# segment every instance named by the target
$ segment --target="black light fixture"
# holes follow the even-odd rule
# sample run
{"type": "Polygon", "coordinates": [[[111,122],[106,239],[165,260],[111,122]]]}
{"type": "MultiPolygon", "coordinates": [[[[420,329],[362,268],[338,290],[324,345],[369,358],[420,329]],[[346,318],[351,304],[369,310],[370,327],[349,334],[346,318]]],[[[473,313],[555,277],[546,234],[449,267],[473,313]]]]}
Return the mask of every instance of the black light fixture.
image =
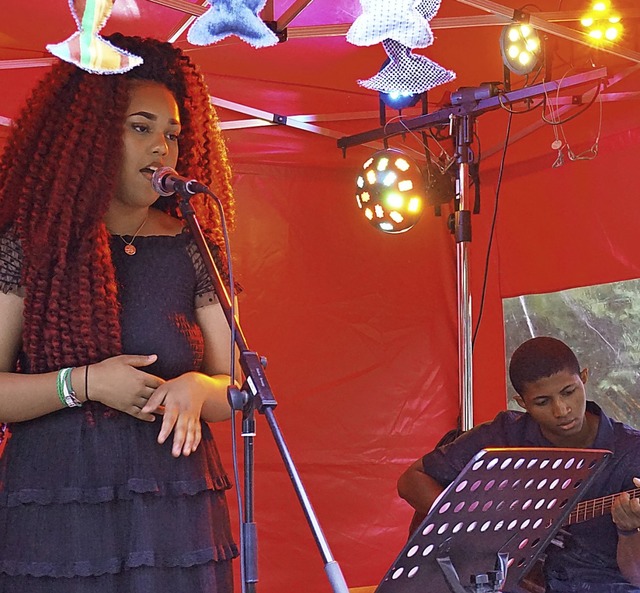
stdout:
{"type": "Polygon", "coordinates": [[[382,102],[388,107],[399,111],[416,105],[425,93],[420,93],[414,94],[398,91],[394,91],[387,93],[380,92],[379,95],[382,102]]]}
{"type": "Polygon", "coordinates": [[[425,188],[421,168],[409,157],[397,149],[385,149],[377,152],[365,162],[356,180],[356,197],[358,206],[362,211],[366,219],[376,228],[386,233],[396,234],[407,231],[416,224],[422,214],[425,198],[425,188]]]}
{"type": "MultiPolygon", "coordinates": [[[[389,108],[399,111],[416,105],[426,93],[424,92],[414,93],[404,90],[396,89],[388,92],[379,91],[379,98],[381,102],[389,108]]],[[[381,66],[380,72],[383,72],[391,63],[391,59],[386,59],[381,66]]]]}
{"type": "Polygon", "coordinates": [[[450,172],[443,173],[430,163],[423,169],[410,157],[399,149],[386,148],[373,154],[364,164],[356,180],[356,198],[358,206],[369,223],[382,232],[396,234],[407,231],[416,224],[427,206],[433,206],[438,213],[440,205],[453,199],[455,192],[454,179],[450,172]]]}
{"type": "Polygon", "coordinates": [[[503,62],[505,66],[509,71],[519,75],[524,76],[535,70],[538,65],[542,63],[543,55],[543,43],[535,28],[530,25],[526,22],[515,22],[505,26],[502,30],[500,40],[500,46],[503,62]]]}

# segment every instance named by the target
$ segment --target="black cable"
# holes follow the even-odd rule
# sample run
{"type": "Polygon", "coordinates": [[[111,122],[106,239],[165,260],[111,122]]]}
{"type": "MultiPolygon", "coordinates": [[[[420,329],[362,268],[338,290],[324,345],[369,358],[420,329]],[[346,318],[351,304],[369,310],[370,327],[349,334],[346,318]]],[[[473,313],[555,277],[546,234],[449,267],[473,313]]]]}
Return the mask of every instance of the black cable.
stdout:
{"type": "MultiPolygon", "coordinates": [[[[207,192],[217,205],[221,221],[221,227],[223,235],[227,262],[230,304],[231,308],[230,337],[231,356],[230,361],[230,384],[235,386],[236,340],[236,329],[235,286],[229,236],[224,210],[218,197],[212,192],[207,192]]],[[[240,484],[237,442],[236,415],[238,411],[234,410],[231,418],[232,460],[234,478],[236,486],[236,496],[238,508],[239,528],[239,534],[243,532],[244,516],[242,495],[240,489],[240,484]]],[[[245,566],[244,554],[240,555],[241,587],[242,593],[246,591],[245,566]]]]}
{"type": "Polygon", "coordinates": [[[503,103],[502,94],[498,94],[498,100],[501,108],[511,114],[515,115],[527,113],[533,111],[545,103],[545,99],[543,98],[535,105],[529,107],[529,108],[522,110],[514,110],[508,107],[507,104],[503,103]]]}
{"type": "Polygon", "coordinates": [[[500,164],[496,189],[496,194],[493,214],[488,243],[484,274],[482,291],[480,301],[478,317],[472,339],[472,350],[474,346],[482,318],[486,293],[486,289],[488,276],[490,256],[497,218],[499,198],[500,191],[504,169],[504,165],[508,146],[512,121],[513,117],[513,113],[509,113],[505,139],[505,144],[500,164]]]}
{"type": "MultiPolygon", "coordinates": [[[[599,96],[601,91],[602,85],[603,84],[599,83],[593,96],[589,102],[584,108],[568,117],[563,120],[555,121],[547,119],[543,112],[541,116],[544,122],[555,126],[564,124],[576,118],[581,115],[585,112],[594,104],[596,100],[599,96]]],[[[546,97],[544,100],[546,107],[546,97]]]]}

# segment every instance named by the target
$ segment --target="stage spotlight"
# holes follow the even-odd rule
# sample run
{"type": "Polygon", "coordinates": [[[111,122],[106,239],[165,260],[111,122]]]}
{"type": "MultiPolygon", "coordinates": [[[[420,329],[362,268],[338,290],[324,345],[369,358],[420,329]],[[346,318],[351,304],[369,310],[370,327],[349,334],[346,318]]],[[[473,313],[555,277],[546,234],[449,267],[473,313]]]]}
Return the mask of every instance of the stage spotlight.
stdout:
{"type": "Polygon", "coordinates": [[[608,42],[614,42],[621,37],[623,29],[620,14],[612,8],[611,3],[606,0],[596,0],[591,6],[588,12],[582,17],[580,22],[585,29],[587,34],[594,45],[598,45],[608,42]]]}
{"type": "Polygon", "coordinates": [[[531,25],[524,23],[512,23],[503,28],[500,39],[500,47],[504,65],[513,73],[523,76],[532,72],[538,65],[541,61],[543,49],[541,40],[537,32],[531,25]]]}
{"type": "Polygon", "coordinates": [[[364,163],[362,170],[356,180],[356,197],[358,206],[368,221],[376,228],[386,233],[395,234],[405,232],[414,226],[421,216],[425,201],[425,183],[421,169],[413,160],[401,151],[396,149],[386,149],[376,153],[364,163]]]}
{"type": "Polygon", "coordinates": [[[398,91],[387,93],[379,93],[381,101],[388,107],[399,111],[406,108],[416,105],[420,100],[423,94],[424,93],[411,94],[398,91]]]}

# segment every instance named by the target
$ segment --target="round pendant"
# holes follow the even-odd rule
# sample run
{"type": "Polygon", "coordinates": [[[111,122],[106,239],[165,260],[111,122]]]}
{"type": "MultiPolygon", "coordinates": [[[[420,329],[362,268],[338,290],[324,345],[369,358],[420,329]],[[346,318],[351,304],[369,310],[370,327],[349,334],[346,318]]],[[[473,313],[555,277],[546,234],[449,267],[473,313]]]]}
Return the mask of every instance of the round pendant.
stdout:
{"type": "Polygon", "coordinates": [[[137,250],[134,245],[130,244],[127,244],[124,248],[124,252],[128,255],[130,256],[135,255],[135,254],[137,250]]]}

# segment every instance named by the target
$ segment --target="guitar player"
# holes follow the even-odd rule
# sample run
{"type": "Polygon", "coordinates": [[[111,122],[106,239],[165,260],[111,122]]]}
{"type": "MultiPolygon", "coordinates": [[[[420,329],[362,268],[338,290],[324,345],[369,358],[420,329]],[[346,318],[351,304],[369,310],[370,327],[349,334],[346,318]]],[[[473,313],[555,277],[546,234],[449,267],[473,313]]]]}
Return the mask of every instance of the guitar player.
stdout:
{"type": "Polygon", "coordinates": [[[593,448],[610,450],[613,454],[583,496],[583,500],[600,498],[613,504],[597,505],[603,512],[564,528],[570,534],[563,547],[549,546],[543,570],[547,593],[640,593],[640,448],[640,432],[607,416],[600,407],[586,398],[587,369],[581,369],[575,354],[564,342],[551,337],[536,337],[521,344],[513,354],[509,367],[510,380],[517,394],[515,400],[526,412],[508,411],[500,412],[493,421],[474,427],[446,445],[437,448],[412,464],[398,479],[398,493],[419,513],[426,514],[437,497],[477,452],[486,447],[536,447],[593,448]]]}

